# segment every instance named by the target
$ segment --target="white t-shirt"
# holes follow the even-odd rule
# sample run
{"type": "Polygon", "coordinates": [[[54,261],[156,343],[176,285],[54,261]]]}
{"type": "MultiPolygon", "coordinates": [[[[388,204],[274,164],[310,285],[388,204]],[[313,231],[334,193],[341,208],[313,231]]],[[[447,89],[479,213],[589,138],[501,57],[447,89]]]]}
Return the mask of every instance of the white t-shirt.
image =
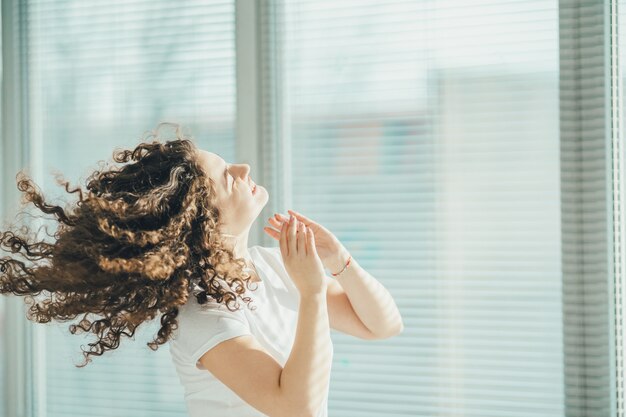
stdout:
{"type": "MultiPolygon", "coordinates": [[[[291,352],[297,325],[300,297],[297,289],[285,269],[279,247],[268,248],[256,245],[248,249],[261,281],[249,285],[256,290],[246,289],[247,293],[252,299],[249,306],[257,310],[251,311],[247,304],[238,298],[240,310],[232,313],[224,304],[218,304],[209,297],[210,310],[204,311],[208,305],[200,306],[194,297],[189,297],[189,301],[179,309],[178,327],[173,333],[170,343],[170,353],[178,375],[185,392],[185,400],[190,417],[254,417],[267,416],[250,405],[203,367],[198,360],[206,352],[219,343],[237,336],[250,334],[255,336],[259,342],[277,362],[284,366],[291,352]]],[[[327,417],[328,386],[321,411],[317,417],[327,417]]]]}

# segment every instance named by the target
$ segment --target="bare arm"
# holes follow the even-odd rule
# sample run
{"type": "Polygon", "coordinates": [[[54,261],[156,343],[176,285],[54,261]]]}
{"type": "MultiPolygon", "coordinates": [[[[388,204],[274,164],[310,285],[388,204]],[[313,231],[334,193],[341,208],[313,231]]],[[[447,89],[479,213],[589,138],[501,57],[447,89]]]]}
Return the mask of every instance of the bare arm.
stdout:
{"type": "Polygon", "coordinates": [[[300,295],[299,317],[293,346],[289,357],[285,364],[279,380],[280,389],[286,400],[292,404],[293,408],[303,412],[296,415],[311,416],[316,416],[324,398],[329,382],[332,359],[332,348],[327,307],[326,293],[300,295]]]}
{"type": "Polygon", "coordinates": [[[332,353],[326,296],[317,294],[300,296],[299,315],[294,342],[289,358],[283,367],[264,349],[253,335],[244,335],[223,341],[208,351],[199,359],[204,367],[245,401],[256,409],[272,417],[307,417],[316,416],[325,395],[329,381],[332,353]]]}

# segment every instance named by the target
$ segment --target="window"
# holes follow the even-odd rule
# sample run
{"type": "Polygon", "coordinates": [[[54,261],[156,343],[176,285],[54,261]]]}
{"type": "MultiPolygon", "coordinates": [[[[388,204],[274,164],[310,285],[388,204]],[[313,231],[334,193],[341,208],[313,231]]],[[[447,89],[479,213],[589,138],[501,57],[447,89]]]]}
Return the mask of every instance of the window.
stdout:
{"type": "MultiPolygon", "coordinates": [[[[336,332],[328,415],[347,416],[463,415],[467,417],[605,415],[623,381],[624,341],[617,339],[618,373],[613,366],[613,325],[622,336],[621,319],[613,320],[613,280],[626,255],[618,252],[620,211],[613,212],[612,186],[606,138],[616,135],[607,93],[607,68],[613,7],[618,3],[621,23],[625,0],[602,2],[527,0],[388,0],[262,0],[258,2],[140,0],[112,4],[93,1],[12,0],[21,28],[11,32],[20,42],[15,54],[24,80],[18,95],[25,114],[15,122],[25,129],[26,151],[17,146],[3,154],[4,172],[15,172],[6,162],[24,154],[47,195],[67,197],[49,173],[60,170],[68,180],[84,179],[116,147],[132,147],[146,129],[161,121],[180,121],[205,148],[219,153],[228,161],[238,161],[242,152],[259,159],[263,183],[273,197],[268,213],[294,208],[332,229],[359,263],[388,288],[402,313],[405,329],[399,337],[367,343],[336,332]]],[[[82,360],[79,347],[92,339],[69,334],[68,324],[32,325],[35,379],[33,404],[48,416],[186,416],[183,394],[165,344],[155,353],[145,345],[158,330],[157,322],[80,370],[72,365],[82,360]]],[[[0,297],[0,354],[3,350],[2,302],[0,297]]],[[[266,246],[277,243],[260,232],[266,246]]],[[[0,207],[12,200],[2,192],[0,207]]],[[[615,300],[619,313],[623,289],[615,300]]]]}
{"type": "Polygon", "coordinates": [[[265,16],[274,54],[268,58],[269,74],[282,74],[273,91],[281,92],[277,100],[266,92],[266,103],[275,100],[274,116],[286,144],[292,208],[315,218],[334,231],[363,266],[390,290],[404,318],[405,330],[398,338],[365,344],[342,334],[333,334],[335,350],[328,415],[391,416],[423,415],[510,416],[560,415],[564,414],[559,191],[559,17],[557,1],[342,1],[299,0],[282,2],[265,16]]]}
{"type": "MultiPolygon", "coordinates": [[[[134,147],[144,132],[162,121],[177,121],[192,133],[198,144],[221,154],[227,160],[233,160],[235,107],[234,4],[233,0],[215,1],[187,1],[182,5],[176,2],[147,0],[115,3],[95,1],[64,2],[29,0],[22,17],[27,33],[24,68],[28,76],[29,127],[32,144],[31,166],[36,170],[36,180],[48,195],[68,199],[68,194],[55,183],[51,171],[61,171],[69,181],[83,180],[97,165],[98,160],[110,159],[114,147],[134,147]]],[[[160,326],[157,319],[132,339],[123,338],[119,349],[96,358],[86,368],[74,368],[82,359],[79,347],[93,341],[93,337],[69,334],[68,324],[41,325],[33,323],[37,336],[35,356],[42,359],[42,366],[34,368],[39,381],[35,405],[44,408],[48,417],[121,416],[185,416],[184,395],[165,344],[156,353],[146,346],[160,326]]]]}

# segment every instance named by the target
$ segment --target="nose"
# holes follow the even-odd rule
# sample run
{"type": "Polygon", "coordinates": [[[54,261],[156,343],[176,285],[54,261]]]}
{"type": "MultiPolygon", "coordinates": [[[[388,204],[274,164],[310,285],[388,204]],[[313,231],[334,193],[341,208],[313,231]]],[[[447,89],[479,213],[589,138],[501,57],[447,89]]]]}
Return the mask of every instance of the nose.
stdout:
{"type": "Polygon", "coordinates": [[[250,171],[250,165],[248,164],[240,164],[243,168],[243,175],[242,177],[245,182],[249,184],[251,184],[250,171]]]}

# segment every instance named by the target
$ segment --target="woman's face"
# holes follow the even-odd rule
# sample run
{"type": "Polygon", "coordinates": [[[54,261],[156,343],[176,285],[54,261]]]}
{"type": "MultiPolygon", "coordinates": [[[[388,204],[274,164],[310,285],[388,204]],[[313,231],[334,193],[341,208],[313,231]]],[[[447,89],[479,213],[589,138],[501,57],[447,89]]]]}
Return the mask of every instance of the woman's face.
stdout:
{"type": "Polygon", "coordinates": [[[203,150],[198,150],[197,154],[200,164],[204,169],[206,173],[214,182],[217,196],[217,204],[225,226],[221,232],[236,235],[248,232],[252,224],[268,201],[268,195],[264,187],[257,184],[256,191],[252,194],[252,189],[255,183],[249,176],[250,168],[248,164],[229,164],[217,154],[203,150]]]}

